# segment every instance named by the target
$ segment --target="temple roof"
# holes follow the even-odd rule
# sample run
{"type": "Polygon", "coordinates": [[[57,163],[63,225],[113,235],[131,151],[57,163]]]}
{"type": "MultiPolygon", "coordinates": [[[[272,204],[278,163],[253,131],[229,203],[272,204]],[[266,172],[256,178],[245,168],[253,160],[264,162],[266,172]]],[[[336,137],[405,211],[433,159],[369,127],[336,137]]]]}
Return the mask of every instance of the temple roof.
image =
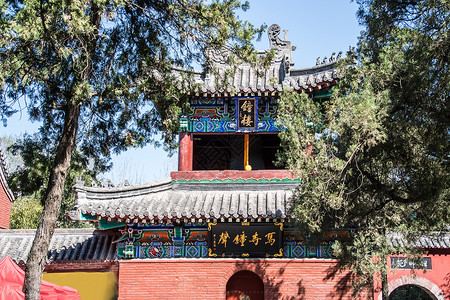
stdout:
{"type": "MultiPolygon", "coordinates": [[[[291,45],[291,41],[287,40],[286,30],[284,40],[279,37],[281,30],[280,25],[274,24],[268,28],[268,33],[270,45],[270,49],[257,53],[260,57],[272,51],[276,54],[268,67],[264,67],[243,62],[237,64],[233,66],[230,63],[230,53],[225,50],[208,50],[205,56],[210,67],[204,70],[193,72],[195,82],[200,88],[199,92],[211,94],[222,94],[268,92],[280,92],[285,88],[290,88],[296,90],[305,90],[311,88],[316,88],[327,87],[339,77],[335,65],[342,55],[342,50],[337,55],[334,51],[329,58],[326,57],[322,59],[318,58],[315,65],[311,67],[298,69],[293,68],[292,53],[296,47],[291,45]]],[[[183,69],[180,68],[174,73],[180,77],[183,73],[183,69]]],[[[354,48],[350,48],[346,55],[350,55],[354,52],[354,48]]],[[[179,80],[181,84],[187,81],[179,80]]]]}
{"type": "Polygon", "coordinates": [[[7,182],[7,177],[8,175],[6,166],[1,148],[0,146],[0,189],[2,186],[9,200],[12,202],[15,200],[13,192],[10,189],[7,182]]]}
{"type": "MultiPolygon", "coordinates": [[[[116,244],[111,242],[120,237],[120,233],[109,231],[99,231],[92,228],[87,229],[83,228],[81,229],[55,229],[49,248],[47,256],[48,263],[99,262],[113,261],[117,260],[116,249],[116,244]]],[[[25,264],[35,236],[35,229],[6,229],[0,231],[0,259],[7,255],[18,264],[25,264]]]]}
{"type": "Polygon", "coordinates": [[[445,232],[431,232],[417,237],[412,239],[408,239],[402,233],[398,232],[390,232],[386,235],[388,235],[388,240],[393,247],[406,247],[411,246],[421,248],[428,248],[432,249],[441,248],[450,248],[450,232],[445,232]]]}
{"type": "Polygon", "coordinates": [[[243,218],[260,219],[282,219],[287,218],[290,198],[299,182],[291,179],[280,180],[268,179],[258,179],[237,181],[233,180],[182,180],[176,181],[169,179],[163,181],[132,186],[112,187],[88,187],[78,184],[74,187],[76,195],[76,206],[68,215],[71,220],[81,220],[86,216],[96,216],[101,218],[138,220],[197,219],[243,218]]]}

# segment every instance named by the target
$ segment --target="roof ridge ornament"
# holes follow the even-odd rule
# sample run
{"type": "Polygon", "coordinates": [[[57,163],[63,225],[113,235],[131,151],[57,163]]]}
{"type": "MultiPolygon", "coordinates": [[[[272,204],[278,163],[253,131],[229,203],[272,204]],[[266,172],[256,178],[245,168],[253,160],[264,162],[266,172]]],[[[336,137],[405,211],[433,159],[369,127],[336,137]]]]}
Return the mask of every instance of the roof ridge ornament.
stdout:
{"type": "MultiPolygon", "coordinates": [[[[268,35],[271,49],[278,49],[282,47],[286,47],[288,45],[288,41],[282,40],[279,37],[279,35],[281,31],[281,27],[277,24],[272,24],[268,29],[268,35]]],[[[285,36],[286,37],[287,37],[286,33],[285,36]]]]}
{"type": "MultiPolygon", "coordinates": [[[[304,90],[319,87],[318,89],[331,84],[339,77],[335,65],[346,52],[335,52],[324,58],[317,57],[315,66],[306,68],[294,69],[292,53],[295,49],[288,37],[288,29],[283,29],[284,37],[279,35],[282,31],[278,24],[271,24],[267,32],[269,40],[270,48],[263,51],[257,51],[258,58],[270,54],[271,60],[267,65],[253,64],[233,55],[230,49],[213,47],[204,49],[204,62],[202,71],[194,71],[193,75],[196,83],[194,88],[193,95],[206,98],[212,96],[231,97],[259,93],[277,93],[286,88],[297,90],[304,90]]],[[[354,47],[349,49],[351,54],[355,52],[354,47]]]]}
{"type": "MultiPolygon", "coordinates": [[[[333,52],[328,60],[327,56],[325,56],[322,61],[321,63],[320,61],[320,57],[317,57],[316,62],[316,66],[325,65],[331,64],[336,62],[342,58],[342,56],[343,52],[341,51],[340,50],[336,57],[336,52],[333,52]]],[[[350,50],[349,52],[346,53],[350,53],[350,50]]],[[[351,46],[350,49],[352,49],[351,46]]],[[[353,49],[354,51],[354,46],[353,49]]]]}
{"type": "Polygon", "coordinates": [[[287,40],[288,35],[287,34],[288,30],[284,28],[284,40],[280,39],[279,35],[281,31],[281,27],[277,24],[272,24],[268,29],[268,36],[270,45],[270,49],[273,49],[284,54],[288,56],[289,61],[292,61],[292,51],[296,51],[296,46],[292,46],[291,41],[287,40]]]}
{"type": "Polygon", "coordinates": [[[277,24],[272,24],[268,29],[268,35],[270,44],[270,48],[277,52],[275,61],[281,61],[280,77],[283,87],[288,87],[291,85],[290,74],[290,70],[294,63],[292,63],[292,52],[297,48],[291,45],[291,41],[287,40],[287,36],[288,30],[286,29],[283,30],[284,34],[284,40],[280,39],[279,35],[281,31],[281,27],[277,24]]]}
{"type": "Polygon", "coordinates": [[[229,59],[230,51],[223,47],[219,48],[213,48],[211,47],[205,50],[205,56],[206,60],[205,63],[211,65],[217,64],[220,65],[228,65],[229,63],[229,59]]]}
{"type": "Polygon", "coordinates": [[[357,57],[356,48],[351,46],[349,46],[349,51],[347,51],[347,57],[351,57],[354,64],[355,63],[357,62],[357,57]]]}
{"type": "Polygon", "coordinates": [[[81,175],[75,178],[75,185],[78,186],[84,186],[84,180],[83,180],[81,175]]]}

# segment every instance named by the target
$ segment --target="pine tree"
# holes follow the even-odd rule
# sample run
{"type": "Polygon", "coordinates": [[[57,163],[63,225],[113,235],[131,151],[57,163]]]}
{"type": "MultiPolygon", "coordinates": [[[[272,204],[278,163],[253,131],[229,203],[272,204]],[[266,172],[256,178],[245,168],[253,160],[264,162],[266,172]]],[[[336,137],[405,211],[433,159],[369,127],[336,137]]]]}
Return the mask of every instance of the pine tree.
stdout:
{"type": "Polygon", "coordinates": [[[333,95],[329,101],[316,101],[307,95],[286,91],[281,100],[279,123],[287,129],[281,135],[284,152],[279,156],[289,167],[298,171],[303,181],[295,196],[292,212],[304,233],[319,237],[325,231],[335,228],[355,228],[355,233],[350,240],[337,242],[334,247],[335,253],[342,261],[340,266],[355,273],[354,290],[357,294],[362,287],[372,287],[375,273],[381,281],[383,298],[388,299],[386,259],[388,255],[400,251],[405,254],[417,254],[419,250],[409,245],[394,249],[389,242],[389,234],[395,231],[404,233],[411,241],[418,235],[448,229],[450,223],[449,110],[450,81],[448,77],[448,65],[450,49],[449,20],[450,5],[449,1],[420,0],[414,1],[360,0],[359,20],[367,27],[360,38],[356,57],[351,56],[340,65],[339,70],[342,77],[333,89],[333,95]]]}
{"type": "Polygon", "coordinates": [[[26,264],[26,278],[24,288],[27,299],[38,299],[42,272],[45,266],[47,249],[56,224],[65,183],[75,148],[79,149],[85,159],[91,159],[99,172],[107,169],[110,154],[120,152],[131,146],[141,146],[151,142],[158,143],[157,134],[162,132],[165,147],[176,147],[173,139],[178,125],[178,115],[186,105],[188,94],[194,87],[188,84],[190,79],[187,72],[182,85],[173,78],[173,66],[188,67],[193,61],[203,61],[203,50],[225,48],[242,57],[252,56],[251,39],[259,30],[235,17],[237,9],[246,9],[247,5],[234,0],[203,1],[199,0],[118,1],[78,0],[73,1],[57,0],[46,1],[26,0],[18,1],[0,0],[0,84],[1,94],[0,103],[1,115],[4,120],[20,108],[26,107],[30,119],[42,122],[40,131],[43,137],[57,141],[45,194],[44,207],[33,245],[26,264]]]}

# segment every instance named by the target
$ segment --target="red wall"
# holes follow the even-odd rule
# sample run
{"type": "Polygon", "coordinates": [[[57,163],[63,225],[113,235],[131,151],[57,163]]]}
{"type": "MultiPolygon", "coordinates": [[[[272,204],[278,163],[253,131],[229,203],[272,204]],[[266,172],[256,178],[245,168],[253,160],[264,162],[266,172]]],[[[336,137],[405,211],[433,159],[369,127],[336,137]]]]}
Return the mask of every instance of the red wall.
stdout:
{"type": "MultiPolygon", "coordinates": [[[[391,270],[392,272],[388,273],[389,292],[391,293],[394,289],[402,285],[410,284],[417,285],[429,291],[438,299],[450,299],[450,258],[449,253],[443,252],[441,253],[425,255],[423,256],[431,258],[431,270],[407,270],[397,269],[391,270]]],[[[376,291],[374,299],[381,299],[380,293],[376,291]]],[[[388,258],[388,266],[391,267],[390,258],[388,258]]],[[[380,287],[380,283],[378,283],[378,288],[380,287]]]]}
{"type": "Polygon", "coordinates": [[[9,199],[5,192],[1,183],[0,184],[0,228],[3,229],[8,229],[9,227],[10,216],[12,203],[9,199]]]}
{"type": "Polygon", "coordinates": [[[304,260],[296,259],[171,259],[149,259],[147,260],[125,260],[119,262],[118,296],[120,300],[131,299],[225,299],[227,282],[232,275],[241,270],[249,270],[260,276],[264,283],[265,291],[265,299],[353,299],[347,282],[348,274],[333,275],[331,271],[335,265],[335,260],[319,259],[308,259],[304,260]]]}

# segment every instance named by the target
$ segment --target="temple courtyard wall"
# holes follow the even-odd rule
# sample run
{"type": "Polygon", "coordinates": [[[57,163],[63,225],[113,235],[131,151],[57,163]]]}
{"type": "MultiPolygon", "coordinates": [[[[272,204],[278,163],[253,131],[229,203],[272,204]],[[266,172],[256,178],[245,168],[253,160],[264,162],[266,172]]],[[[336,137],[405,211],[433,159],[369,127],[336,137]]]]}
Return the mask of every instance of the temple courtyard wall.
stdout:
{"type": "Polygon", "coordinates": [[[352,299],[348,273],[336,274],[332,271],[336,265],[336,260],[325,259],[213,259],[163,259],[125,260],[119,261],[118,296],[119,300],[133,299],[226,299],[226,289],[227,283],[233,275],[240,271],[251,271],[260,277],[264,284],[264,299],[352,299]]]}
{"type": "MultiPolygon", "coordinates": [[[[441,249],[422,256],[425,258],[429,258],[430,264],[429,268],[425,269],[399,269],[392,265],[392,257],[403,257],[405,256],[398,255],[389,257],[387,263],[389,267],[388,276],[388,283],[389,293],[390,293],[400,286],[409,285],[417,286],[428,293],[432,299],[441,300],[450,299],[450,258],[448,250],[441,249]]],[[[375,287],[374,300],[381,300],[382,298],[380,291],[382,283],[378,282],[375,287]]]]}

